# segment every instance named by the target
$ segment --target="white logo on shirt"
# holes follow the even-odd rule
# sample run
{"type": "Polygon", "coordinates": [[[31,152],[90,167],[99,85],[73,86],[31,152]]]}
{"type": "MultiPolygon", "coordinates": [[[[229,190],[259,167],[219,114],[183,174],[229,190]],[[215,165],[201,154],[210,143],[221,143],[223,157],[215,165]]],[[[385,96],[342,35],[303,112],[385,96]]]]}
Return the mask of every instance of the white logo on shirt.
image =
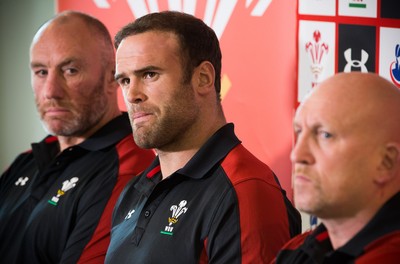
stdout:
{"type": "Polygon", "coordinates": [[[75,177],[74,177],[69,180],[64,181],[61,189],[58,190],[56,196],[53,196],[51,200],[48,200],[49,203],[53,205],[57,205],[58,202],[60,197],[64,195],[67,191],[75,187],[77,182],[79,181],[79,178],[75,177]]]}
{"type": "Polygon", "coordinates": [[[28,177],[24,177],[23,179],[23,177],[19,177],[19,178],[15,183],[16,187],[17,186],[19,185],[24,186],[29,179],[28,177]]]}
{"type": "Polygon", "coordinates": [[[179,204],[179,206],[175,205],[172,205],[170,209],[171,212],[172,210],[172,217],[169,217],[168,219],[168,223],[170,223],[166,226],[164,231],[161,231],[161,234],[172,235],[174,234],[172,232],[174,228],[172,225],[176,224],[178,221],[179,216],[187,212],[188,208],[184,206],[186,206],[187,202],[186,200],[182,200],[179,204]]]}
{"type": "Polygon", "coordinates": [[[136,211],[133,209],[129,211],[125,218],[125,220],[130,219],[132,215],[132,214],[136,211]]]}

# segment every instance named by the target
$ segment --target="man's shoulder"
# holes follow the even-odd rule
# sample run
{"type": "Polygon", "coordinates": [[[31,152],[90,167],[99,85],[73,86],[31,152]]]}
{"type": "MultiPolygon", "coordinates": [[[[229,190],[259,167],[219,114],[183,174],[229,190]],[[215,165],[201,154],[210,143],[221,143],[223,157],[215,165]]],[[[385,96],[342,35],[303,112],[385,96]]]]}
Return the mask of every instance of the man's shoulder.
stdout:
{"type": "Polygon", "coordinates": [[[21,172],[25,170],[36,170],[37,167],[33,157],[32,150],[28,150],[16,156],[16,157],[11,164],[2,171],[2,176],[0,177],[3,181],[5,177],[4,175],[7,175],[7,178],[14,177],[19,177],[21,172]]]}
{"type": "Polygon", "coordinates": [[[312,232],[312,230],[311,230],[303,232],[303,233],[296,236],[290,240],[283,246],[282,250],[294,250],[300,247],[304,242],[310,235],[312,232]]]}
{"type": "Polygon", "coordinates": [[[271,188],[275,189],[280,192],[280,187],[272,170],[268,165],[259,159],[241,144],[239,144],[230,151],[222,162],[221,165],[225,173],[233,185],[245,183],[250,183],[256,181],[263,185],[267,185],[271,188]]]}
{"type": "Polygon", "coordinates": [[[379,238],[368,245],[364,249],[364,254],[358,259],[357,259],[356,263],[390,263],[388,264],[395,263],[400,263],[400,230],[397,230],[379,238]]]}

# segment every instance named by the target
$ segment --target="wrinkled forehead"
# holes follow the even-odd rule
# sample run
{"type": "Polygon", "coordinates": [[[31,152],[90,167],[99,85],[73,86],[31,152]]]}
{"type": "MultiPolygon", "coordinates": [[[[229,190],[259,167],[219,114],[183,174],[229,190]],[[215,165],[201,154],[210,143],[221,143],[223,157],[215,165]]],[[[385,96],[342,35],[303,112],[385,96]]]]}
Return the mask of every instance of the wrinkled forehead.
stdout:
{"type": "Polygon", "coordinates": [[[297,109],[294,122],[304,122],[305,119],[309,123],[318,121],[333,124],[335,128],[350,129],[356,133],[373,137],[392,138],[396,138],[400,140],[400,109],[400,91],[390,83],[382,78],[374,74],[352,73],[350,74],[339,74],[325,81],[309,94],[297,109]]]}
{"type": "Polygon", "coordinates": [[[296,111],[294,119],[294,123],[306,123],[309,125],[313,125],[317,123],[330,124],[334,125],[339,124],[346,126],[347,125],[355,125],[366,121],[365,117],[370,110],[368,104],[365,104],[357,100],[345,93],[338,93],[328,89],[317,89],[309,94],[299,106],[296,111]]]}
{"type": "MultiPolygon", "coordinates": [[[[78,17],[66,18],[61,17],[50,21],[43,25],[38,31],[33,38],[32,45],[43,40],[48,41],[52,39],[58,39],[60,42],[65,41],[73,41],[82,45],[87,46],[93,44],[93,42],[99,42],[99,38],[97,36],[97,31],[90,27],[85,21],[78,17]]],[[[102,42],[97,44],[102,45],[102,42]]]]}
{"type": "Polygon", "coordinates": [[[56,53],[63,56],[78,56],[84,58],[90,58],[94,60],[101,60],[103,56],[104,46],[103,42],[99,41],[99,38],[94,37],[93,33],[79,21],[72,21],[64,24],[52,23],[36,35],[31,45],[30,51],[32,56],[41,54],[50,56],[56,53]]]}

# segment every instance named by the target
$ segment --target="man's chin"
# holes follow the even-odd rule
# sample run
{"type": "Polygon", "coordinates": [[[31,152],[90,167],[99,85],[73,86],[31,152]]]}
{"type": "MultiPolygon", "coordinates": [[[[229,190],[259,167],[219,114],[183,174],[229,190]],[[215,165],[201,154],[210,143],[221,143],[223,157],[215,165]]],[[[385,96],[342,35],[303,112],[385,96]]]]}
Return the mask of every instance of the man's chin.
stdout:
{"type": "Polygon", "coordinates": [[[65,122],[60,122],[59,120],[58,124],[56,124],[53,122],[45,122],[44,125],[45,130],[50,134],[56,136],[68,136],[69,133],[66,130],[65,126],[65,122]]]}
{"type": "Polygon", "coordinates": [[[141,137],[137,135],[135,135],[134,138],[134,140],[137,146],[141,147],[139,148],[148,149],[152,149],[153,147],[153,145],[148,141],[150,140],[148,140],[143,137],[141,137]]]}

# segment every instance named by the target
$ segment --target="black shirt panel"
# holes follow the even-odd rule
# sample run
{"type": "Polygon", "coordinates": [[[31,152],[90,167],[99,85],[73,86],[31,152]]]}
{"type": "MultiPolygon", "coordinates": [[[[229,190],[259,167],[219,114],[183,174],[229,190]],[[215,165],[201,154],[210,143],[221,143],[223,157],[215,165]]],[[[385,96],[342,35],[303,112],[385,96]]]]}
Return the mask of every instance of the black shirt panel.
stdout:
{"type": "MultiPolygon", "coordinates": [[[[231,218],[230,214],[235,214],[238,220],[238,210],[233,190],[224,186],[228,183],[221,177],[214,177],[204,180],[196,180],[195,188],[192,180],[185,176],[175,173],[154,187],[151,195],[146,199],[146,192],[136,193],[137,189],[133,188],[126,191],[129,197],[123,196],[130,203],[128,208],[122,200],[116,214],[120,217],[126,217],[133,207],[136,213],[132,215],[130,219],[123,221],[119,220],[120,224],[112,228],[112,247],[118,248],[118,252],[108,256],[112,258],[108,263],[130,263],[123,252],[129,252],[129,255],[134,255],[138,263],[159,263],[160,259],[172,260],[176,263],[197,263],[202,250],[205,246],[205,241],[210,232],[223,232],[226,228],[233,232],[227,232],[226,236],[236,235],[240,229],[239,222],[226,222],[224,228],[213,227],[214,218],[231,218]],[[174,209],[181,212],[175,224],[172,220],[174,209]],[[157,250],[157,254],[148,255],[149,249],[153,245],[157,250]],[[170,245],[175,245],[176,251],[170,250],[170,245]],[[224,211],[223,215],[216,214],[217,211],[224,211]],[[180,255],[175,252],[187,252],[180,255]],[[209,196],[204,196],[205,189],[209,196]],[[186,244],[180,241],[191,241],[186,244]],[[179,221],[185,225],[177,225],[179,221]],[[201,212],[201,217],[195,212],[201,212]],[[128,214],[121,213],[121,209],[128,214]]],[[[240,253],[240,239],[235,250],[240,253]]],[[[142,177],[148,181],[152,181],[146,177],[142,177]]],[[[216,172],[222,176],[223,172],[216,172]]]]}
{"type": "Polygon", "coordinates": [[[47,136],[42,142],[32,144],[32,150],[19,155],[11,165],[0,178],[0,253],[1,263],[76,263],[82,251],[95,229],[117,179],[119,164],[119,158],[114,146],[122,139],[132,134],[128,117],[125,113],[113,120],[81,144],[68,148],[59,154],[59,145],[57,139],[52,136],[47,136]],[[119,132],[114,133],[111,128],[119,132]]]}

